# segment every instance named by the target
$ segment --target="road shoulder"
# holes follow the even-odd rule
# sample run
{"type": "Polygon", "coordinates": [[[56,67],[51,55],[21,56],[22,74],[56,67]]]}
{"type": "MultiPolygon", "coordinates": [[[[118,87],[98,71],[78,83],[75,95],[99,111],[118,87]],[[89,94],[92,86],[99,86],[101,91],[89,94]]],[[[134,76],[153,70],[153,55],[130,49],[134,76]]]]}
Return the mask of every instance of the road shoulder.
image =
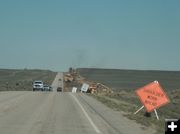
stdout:
{"type": "Polygon", "coordinates": [[[145,133],[152,134],[156,132],[151,128],[148,128],[140,124],[136,124],[138,123],[125,117],[122,113],[118,111],[113,111],[115,110],[111,109],[95,99],[87,95],[83,94],[78,94],[78,97],[84,105],[89,112],[91,112],[91,115],[98,115],[101,119],[106,125],[117,133],[124,134],[147,134],[145,133]]]}

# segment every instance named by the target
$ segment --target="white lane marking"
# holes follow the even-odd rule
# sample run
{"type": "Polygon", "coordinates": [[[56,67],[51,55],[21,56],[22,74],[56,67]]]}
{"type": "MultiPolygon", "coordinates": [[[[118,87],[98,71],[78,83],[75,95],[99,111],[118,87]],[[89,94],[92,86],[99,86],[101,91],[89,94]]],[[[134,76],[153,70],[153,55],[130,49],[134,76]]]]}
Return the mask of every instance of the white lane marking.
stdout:
{"type": "Polygon", "coordinates": [[[88,120],[96,132],[96,133],[100,133],[100,131],[97,126],[96,126],[92,120],[83,107],[80,103],[79,101],[74,95],[70,94],[72,96],[79,106],[88,120]]]}

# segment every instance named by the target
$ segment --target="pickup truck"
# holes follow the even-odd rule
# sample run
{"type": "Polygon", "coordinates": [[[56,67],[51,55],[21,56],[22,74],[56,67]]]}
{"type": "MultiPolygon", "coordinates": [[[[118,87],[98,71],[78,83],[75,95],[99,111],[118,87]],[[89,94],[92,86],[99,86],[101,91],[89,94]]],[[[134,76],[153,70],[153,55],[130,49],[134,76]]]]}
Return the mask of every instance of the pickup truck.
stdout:
{"type": "Polygon", "coordinates": [[[44,85],[42,81],[34,81],[33,84],[33,91],[43,91],[44,89],[44,85]]]}

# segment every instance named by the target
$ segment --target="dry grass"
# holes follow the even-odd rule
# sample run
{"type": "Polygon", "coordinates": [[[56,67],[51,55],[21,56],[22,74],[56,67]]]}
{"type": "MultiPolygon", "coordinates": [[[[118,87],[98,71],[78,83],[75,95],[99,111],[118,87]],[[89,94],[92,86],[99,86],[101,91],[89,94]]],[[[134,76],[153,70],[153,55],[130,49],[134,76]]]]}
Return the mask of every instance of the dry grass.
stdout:
{"type": "Polygon", "coordinates": [[[54,79],[56,74],[56,72],[54,72],[47,70],[26,70],[28,69],[20,70],[14,70],[4,69],[0,69],[0,91],[9,91],[24,90],[29,91],[27,90],[32,90],[32,82],[35,80],[41,80],[45,82],[45,83],[50,85],[54,79]]]}
{"type": "Polygon", "coordinates": [[[175,90],[167,93],[170,98],[171,101],[172,102],[167,105],[157,110],[160,118],[159,122],[158,120],[157,120],[154,113],[151,114],[151,117],[148,117],[144,116],[145,112],[145,109],[144,109],[137,114],[136,115],[132,114],[142,105],[137,97],[133,91],[122,91],[114,93],[108,94],[97,94],[91,95],[95,98],[107,106],[117,111],[123,111],[124,115],[130,119],[135,120],[136,122],[141,124],[147,127],[151,126],[151,127],[156,129],[157,130],[157,134],[164,134],[165,122],[164,120],[167,118],[179,118],[180,116],[180,90],[175,90]]]}
{"type": "Polygon", "coordinates": [[[165,119],[168,118],[180,118],[180,71],[164,71],[132,70],[127,70],[109,69],[83,68],[79,68],[81,69],[77,69],[78,73],[82,76],[88,81],[100,82],[110,87],[114,92],[115,93],[97,94],[93,95],[95,98],[112,109],[123,112],[125,116],[145,126],[150,126],[156,129],[157,130],[157,134],[164,134],[165,123],[165,119]],[[136,89],[145,85],[155,80],[158,80],[165,91],[169,97],[171,102],[167,105],[157,109],[157,111],[160,117],[160,121],[157,121],[157,120],[154,113],[150,114],[153,116],[151,118],[147,117],[144,116],[145,110],[146,109],[144,109],[136,115],[133,114],[136,110],[142,106],[142,105],[139,100],[139,98],[135,95],[135,91],[136,89]]]}

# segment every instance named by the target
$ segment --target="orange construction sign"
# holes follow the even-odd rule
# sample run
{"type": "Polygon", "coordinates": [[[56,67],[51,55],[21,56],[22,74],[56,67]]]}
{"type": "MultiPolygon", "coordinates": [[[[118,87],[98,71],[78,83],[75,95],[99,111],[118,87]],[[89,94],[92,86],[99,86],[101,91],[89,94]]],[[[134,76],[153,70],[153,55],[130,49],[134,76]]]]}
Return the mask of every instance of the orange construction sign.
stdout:
{"type": "Polygon", "coordinates": [[[160,85],[157,81],[155,81],[151,83],[137,90],[136,89],[136,93],[139,97],[141,101],[145,107],[147,111],[148,112],[152,112],[153,110],[158,108],[165,104],[169,103],[169,99],[160,85]]]}

